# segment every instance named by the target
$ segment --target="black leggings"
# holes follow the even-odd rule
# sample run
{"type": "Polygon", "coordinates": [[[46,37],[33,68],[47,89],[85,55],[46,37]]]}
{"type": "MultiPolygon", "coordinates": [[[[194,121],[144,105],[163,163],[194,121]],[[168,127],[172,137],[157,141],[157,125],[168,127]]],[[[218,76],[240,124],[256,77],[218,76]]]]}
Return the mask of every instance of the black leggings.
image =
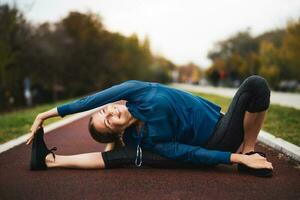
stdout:
{"type": "MultiPolygon", "coordinates": [[[[214,132],[205,145],[201,146],[204,148],[214,150],[227,151],[235,153],[243,141],[244,135],[243,123],[245,112],[246,111],[253,113],[267,110],[270,103],[270,90],[267,82],[263,77],[256,75],[252,75],[245,79],[238,89],[234,96],[226,114],[221,116],[215,128],[214,132]]],[[[102,152],[102,155],[106,168],[116,168],[118,167],[134,165],[136,154],[136,150],[128,147],[123,147],[106,152],[102,152]]],[[[153,153],[149,151],[143,151],[143,165],[154,167],[163,168],[192,167],[194,165],[169,159],[153,153]]]]}

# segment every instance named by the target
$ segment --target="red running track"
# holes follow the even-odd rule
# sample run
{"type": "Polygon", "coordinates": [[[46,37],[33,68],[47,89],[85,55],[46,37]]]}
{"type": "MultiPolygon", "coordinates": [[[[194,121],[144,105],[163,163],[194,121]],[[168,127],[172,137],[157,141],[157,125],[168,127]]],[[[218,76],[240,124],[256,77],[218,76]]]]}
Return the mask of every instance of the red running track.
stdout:
{"type": "MultiPolygon", "coordinates": [[[[300,169],[296,165],[291,163],[283,156],[272,150],[258,145],[257,150],[265,152],[275,168],[274,176],[271,178],[260,178],[238,173],[235,165],[230,166],[220,165],[214,168],[184,169],[160,169],[148,168],[136,169],[138,168],[95,170],[53,169],[45,171],[29,171],[29,165],[31,148],[23,144],[1,154],[0,155],[0,199],[32,199],[125,199],[209,199],[261,199],[265,200],[270,199],[300,199],[300,169]]],[[[57,154],[72,154],[101,151],[104,146],[93,141],[88,133],[87,126],[87,118],[77,121],[53,131],[44,137],[49,148],[56,146],[58,149],[57,154]]]]}

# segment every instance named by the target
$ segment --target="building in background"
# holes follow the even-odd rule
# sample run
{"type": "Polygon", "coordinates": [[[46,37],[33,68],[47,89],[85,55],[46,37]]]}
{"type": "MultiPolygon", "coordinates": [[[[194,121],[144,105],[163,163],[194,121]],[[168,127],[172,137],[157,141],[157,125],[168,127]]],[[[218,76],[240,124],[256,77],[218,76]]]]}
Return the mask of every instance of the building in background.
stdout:
{"type": "Polygon", "coordinates": [[[189,64],[178,67],[178,81],[182,83],[199,84],[200,79],[202,78],[202,73],[203,75],[201,68],[193,63],[189,63],[189,64]]]}

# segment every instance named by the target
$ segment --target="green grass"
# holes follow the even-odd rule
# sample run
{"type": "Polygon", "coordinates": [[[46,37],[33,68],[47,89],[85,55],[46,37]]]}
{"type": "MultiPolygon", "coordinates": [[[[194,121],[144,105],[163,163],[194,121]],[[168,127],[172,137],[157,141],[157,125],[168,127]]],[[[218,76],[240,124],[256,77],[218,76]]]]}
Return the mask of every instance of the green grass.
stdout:
{"type": "MultiPolygon", "coordinates": [[[[37,114],[46,111],[71,100],[63,101],[62,101],[50,104],[46,104],[38,106],[31,108],[24,109],[8,113],[2,114],[1,113],[0,120],[0,144],[1,144],[12,139],[16,138],[29,132],[32,124],[37,114]]],[[[52,123],[61,119],[60,117],[54,117],[56,118],[52,118],[45,121],[44,124],[45,125],[52,123]]]]}
{"type": "MultiPolygon", "coordinates": [[[[271,104],[266,116],[262,129],[274,135],[290,142],[299,146],[300,146],[300,110],[284,106],[276,105],[271,104]]],[[[222,108],[222,112],[226,112],[229,106],[232,99],[216,95],[207,94],[201,93],[192,93],[198,95],[211,101],[221,106],[222,108]]]]}

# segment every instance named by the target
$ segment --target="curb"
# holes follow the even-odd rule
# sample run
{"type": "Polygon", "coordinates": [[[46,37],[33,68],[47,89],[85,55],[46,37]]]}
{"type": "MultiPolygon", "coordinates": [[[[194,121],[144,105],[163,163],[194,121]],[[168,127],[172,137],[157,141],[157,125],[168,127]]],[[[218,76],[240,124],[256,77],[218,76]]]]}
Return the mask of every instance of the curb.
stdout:
{"type": "MultiPolygon", "coordinates": [[[[90,115],[94,112],[101,108],[100,106],[99,108],[95,108],[95,109],[80,113],[75,114],[67,118],[50,124],[44,127],[44,134],[46,134],[56,129],[73,122],[77,120],[90,115]]],[[[5,143],[0,145],[0,153],[2,153],[14,147],[26,142],[31,133],[27,133],[27,134],[21,136],[15,139],[9,141],[5,143]]]]}
{"type": "Polygon", "coordinates": [[[300,147],[286,141],[281,138],[276,137],[273,135],[265,131],[261,130],[258,136],[258,141],[269,146],[274,149],[280,152],[297,161],[300,162],[300,147]]]}

